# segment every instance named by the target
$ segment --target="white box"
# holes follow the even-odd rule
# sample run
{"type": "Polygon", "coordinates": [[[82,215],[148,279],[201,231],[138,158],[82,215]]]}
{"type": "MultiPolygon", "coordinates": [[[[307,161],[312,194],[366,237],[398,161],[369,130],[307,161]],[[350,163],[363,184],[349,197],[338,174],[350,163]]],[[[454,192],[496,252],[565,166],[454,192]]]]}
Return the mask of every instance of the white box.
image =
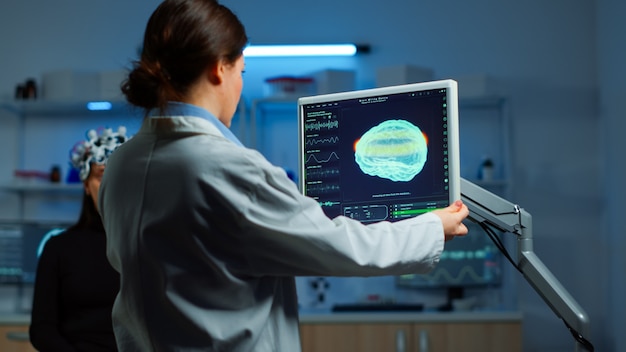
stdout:
{"type": "Polygon", "coordinates": [[[492,96],[497,95],[500,93],[492,77],[490,77],[486,74],[472,74],[470,75],[465,75],[454,78],[458,84],[458,90],[459,98],[472,98],[492,96]]]}
{"type": "Polygon", "coordinates": [[[100,77],[99,82],[100,95],[100,99],[105,100],[116,101],[123,100],[124,97],[121,91],[121,84],[127,77],[129,71],[121,69],[122,70],[115,70],[103,71],[99,73],[100,77]]]}
{"type": "Polygon", "coordinates": [[[351,91],[355,89],[356,75],[355,70],[348,70],[328,69],[314,73],[317,94],[326,94],[340,92],[351,91]]]}
{"type": "Polygon", "coordinates": [[[431,81],[434,79],[434,72],[432,69],[405,64],[406,65],[401,65],[378,68],[376,72],[376,82],[378,87],[382,87],[431,81]]]}
{"type": "Polygon", "coordinates": [[[278,76],[265,79],[264,92],[264,96],[269,97],[296,98],[301,96],[305,96],[314,94],[314,78],[310,77],[281,76],[278,76]]]}
{"type": "Polygon", "coordinates": [[[98,99],[100,91],[99,82],[99,75],[95,72],[81,72],[70,70],[60,70],[43,73],[42,78],[42,99],[55,101],[66,100],[85,100],[98,99]]]}

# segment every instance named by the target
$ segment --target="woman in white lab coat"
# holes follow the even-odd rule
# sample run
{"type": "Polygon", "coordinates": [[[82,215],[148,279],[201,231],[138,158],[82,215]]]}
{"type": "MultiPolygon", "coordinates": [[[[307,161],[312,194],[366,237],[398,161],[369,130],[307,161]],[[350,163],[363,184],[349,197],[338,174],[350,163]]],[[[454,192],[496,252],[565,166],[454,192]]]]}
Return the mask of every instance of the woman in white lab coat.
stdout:
{"type": "Polygon", "coordinates": [[[155,11],[148,22],[141,58],[136,63],[122,89],[131,104],[145,109],[146,117],[138,133],[115,152],[109,161],[100,191],[100,209],[107,235],[108,259],[121,274],[121,287],[113,311],[113,322],[119,351],[300,351],[297,304],[294,276],[358,276],[391,275],[426,272],[437,264],[446,236],[463,235],[468,231],[461,222],[468,214],[467,208],[459,201],[447,208],[395,223],[382,222],[368,226],[344,217],[328,219],[316,201],[303,196],[281,168],[271,165],[260,153],[244,147],[228,129],[241,94],[244,63],[242,52],[247,42],[245,29],[233,13],[213,0],[165,0],[155,11]]]}

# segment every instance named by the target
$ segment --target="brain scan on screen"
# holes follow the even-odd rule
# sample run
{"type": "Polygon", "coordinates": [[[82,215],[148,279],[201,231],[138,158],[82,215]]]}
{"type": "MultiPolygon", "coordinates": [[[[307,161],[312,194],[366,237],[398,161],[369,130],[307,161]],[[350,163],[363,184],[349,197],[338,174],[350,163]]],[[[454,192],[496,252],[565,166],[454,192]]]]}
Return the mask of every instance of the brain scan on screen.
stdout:
{"type": "Polygon", "coordinates": [[[385,121],[369,129],[355,144],[355,160],[361,170],[366,174],[395,181],[408,182],[421,172],[427,160],[427,140],[420,128],[405,120],[395,119],[385,121]]]}

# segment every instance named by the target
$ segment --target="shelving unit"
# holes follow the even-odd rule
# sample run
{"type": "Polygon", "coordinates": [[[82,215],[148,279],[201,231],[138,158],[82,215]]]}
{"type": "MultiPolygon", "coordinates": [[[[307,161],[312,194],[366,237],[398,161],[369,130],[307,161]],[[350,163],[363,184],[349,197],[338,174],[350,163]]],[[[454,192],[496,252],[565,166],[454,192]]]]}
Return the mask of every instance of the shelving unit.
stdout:
{"type": "Polygon", "coordinates": [[[501,196],[507,198],[512,195],[513,176],[512,167],[511,132],[508,109],[508,102],[506,98],[501,96],[484,96],[486,97],[464,98],[459,99],[460,130],[461,176],[466,179],[501,196]],[[491,158],[495,165],[494,178],[490,180],[483,180],[478,177],[480,165],[484,158],[491,158]]]}
{"type": "MultiPolygon", "coordinates": [[[[10,161],[16,169],[23,169],[33,166],[26,163],[28,158],[32,159],[33,149],[48,146],[52,149],[62,149],[63,153],[55,161],[66,166],[69,162],[68,154],[74,142],[79,141],[86,131],[93,128],[104,127],[115,128],[120,125],[125,125],[131,134],[141,126],[143,110],[132,107],[124,101],[106,101],[111,104],[109,110],[89,110],[87,105],[95,100],[65,101],[22,100],[20,101],[0,101],[0,120],[10,118],[15,120],[15,145],[5,147],[13,154],[10,161]],[[38,131],[36,146],[30,145],[27,140],[32,140],[29,129],[41,128],[40,125],[44,125],[51,130],[38,131]]],[[[27,216],[25,207],[26,200],[34,198],[49,198],[69,200],[76,203],[80,201],[83,191],[83,184],[49,183],[44,181],[16,180],[3,180],[0,176],[0,193],[8,193],[17,195],[18,209],[17,221],[22,220],[27,216]]],[[[233,131],[240,136],[245,135],[246,123],[243,118],[247,113],[245,101],[241,99],[236,114],[233,131]]],[[[50,150],[42,150],[43,154],[50,150]]]]}
{"type": "MultiPolygon", "coordinates": [[[[54,152],[58,157],[50,158],[50,164],[68,165],[69,161],[67,156],[74,142],[77,142],[88,129],[101,127],[114,127],[115,120],[122,120],[137,116],[140,111],[134,111],[123,101],[111,101],[109,110],[88,110],[87,105],[92,101],[62,101],[25,100],[21,101],[0,101],[0,119],[14,119],[15,141],[12,146],[1,146],[13,152],[5,162],[9,165],[13,165],[16,170],[32,169],[34,161],[29,164],[27,160],[37,154],[39,147],[43,159],[54,152]],[[34,137],[29,129],[40,129],[34,137]],[[78,134],[72,131],[77,129],[82,131],[78,134]],[[112,124],[105,123],[110,119],[112,124]]],[[[0,192],[15,196],[1,198],[6,202],[12,203],[4,206],[15,210],[16,214],[8,220],[3,218],[1,221],[19,222],[29,220],[39,221],[37,217],[33,219],[29,218],[28,210],[30,201],[66,202],[78,206],[83,192],[83,184],[54,183],[43,180],[12,178],[12,175],[4,175],[0,184],[0,192]]],[[[50,166],[40,167],[39,162],[35,168],[39,170],[50,166]]],[[[72,219],[78,214],[71,214],[72,219]]],[[[50,203],[49,208],[54,207],[50,203]]]]}
{"type": "Polygon", "coordinates": [[[106,110],[89,110],[87,107],[88,103],[94,102],[94,100],[66,101],[27,100],[17,100],[15,101],[8,101],[0,102],[0,109],[1,109],[22,117],[33,115],[51,116],[70,115],[83,115],[87,114],[96,115],[103,115],[117,113],[127,113],[132,110],[124,101],[107,101],[111,104],[111,108],[106,110]]]}
{"type": "Polygon", "coordinates": [[[22,193],[33,193],[56,194],[67,194],[69,195],[82,194],[83,187],[81,183],[75,184],[36,183],[24,182],[12,182],[14,183],[0,185],[0,190],[4,191],[22,193]]]}
{"type": "MultiPolygon", "coordinates": [[[[512,173],[510,130],[506,98],[499,96],[480,97],[460,99],[459,104],[460,115],[461,165],[463,177],[493,192],[506,197],[511,196],[512,173]],[[481,158],[486,156],[492,158],[496,164],[495,178],[488,181],[478,180],[477,173],[481,158]]],[[[233,130],[246,146],[257,149],[269,156],[272,162],[289,169],[297,170],[297,97],[286,96],[282,97],[257,99],[250,101],[250,110],[242,97],[237,117],[234,121],[233,130]]],[[[0,101],[0,110],[17,118],[17,145],[14,149],[17,168],[23,168],[26,154],[26,121],[30,118],[69,118],[90,121],[116,116],[137,116],[140,111],[134,111],[123,101],[111,101],[111,109],[104,111],[87,111],[87,101],[27,101],[0,101]]],[[[18,194],[22,200],[30,195],[52,194],[56,195],[77,196],[81,194],[81,185],[6,182],[0,185],[0,191],[18,194]]]]}

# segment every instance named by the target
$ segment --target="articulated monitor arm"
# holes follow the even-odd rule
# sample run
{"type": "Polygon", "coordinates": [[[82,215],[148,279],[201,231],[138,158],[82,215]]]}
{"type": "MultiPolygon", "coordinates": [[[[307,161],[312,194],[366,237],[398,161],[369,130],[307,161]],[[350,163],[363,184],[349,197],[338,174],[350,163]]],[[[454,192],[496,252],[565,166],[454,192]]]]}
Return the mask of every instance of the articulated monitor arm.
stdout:
{"type": "Polygon", "coordinates": [[[589,333],[589,320],[586,313],[560,283],[557,279],[533,252],[532,231],[532,216],[517,205],[510,202],[464,179],[461,179],[461,194],[463,202],[468,206],[470,213],[470,218],[479,223],[484,223],[503,232],[508,232],[516,235],[518,239],[518,259],[517,268],[527,281],[552,309],[565,323],[576,339],[576,351],[593,351],[593,347],[585,338],[589,333]]]}

